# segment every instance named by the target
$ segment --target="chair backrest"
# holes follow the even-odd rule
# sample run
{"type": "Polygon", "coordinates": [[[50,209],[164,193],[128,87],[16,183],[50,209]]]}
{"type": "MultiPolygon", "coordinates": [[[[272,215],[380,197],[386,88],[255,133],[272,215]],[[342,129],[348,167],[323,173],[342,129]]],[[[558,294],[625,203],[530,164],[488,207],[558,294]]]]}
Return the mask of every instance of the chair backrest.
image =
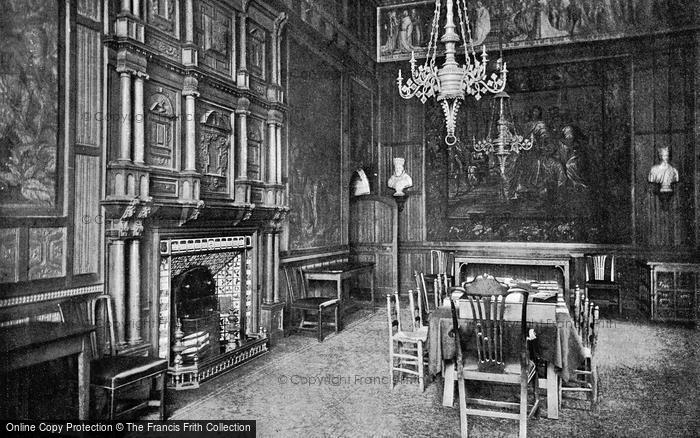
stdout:
{"type": "Polygon", "coordinates": [[[434,280],[434,299],[435,309],[441,306],[445,297],[447,297],[448,291],[450,289],[448,285],[448,278],[447,274],[438,274],[434,280]]]}
{"type": "Polygon", "coordinates": [[[305,278],[302,268],[293,268],[285,266],[283,270],[287,287],[287,295],[289,304],[293,304],[298,299],[307,297],[305,278]],[[298,290],[300,294],[296,294],[298,290]]]}
{"type": "Polygon", "coordinates": [[[386,296],[387,314],[389,326],[389,334],[390,340],[392,339],[394,334],[398,331],[401,331],[401,314],[398,291],[391,294],[387,294],[386,296]]]}
{"type": "MultiPolygon", "coordinates": [[[[481,294],[467,294],[462,298],[468,300],[473,315],[478,365],[478,370],[484,372],[503,373],[505,369],[505,360],[510,352],[504,351],[503,340],[506,324],[513,324],[513,322],[504,322],[504,315],[506,306],[515,304],[522,305],[522,310],[519,329],[520,334],[519,341],[519,351],[522,364],[526,366],[528,358],[527,339],[527,302],[528,292],[521,289],[511,289],[511,290],[489,295],[481,294]],[[513,300],[513,304],[505,302],[508,294],[518,294],[522,295],[521,301],[513,300]]],[[[515,325],[514,330],[519,328],[515,325]]]]}
{"type": "Polygon", "coordinates": [[[423,326],[424,320],[424,314],[422,305],[419,292],[414,299],[414,291],[409,289],[408,292],[409,304],[412,330],[416,330],[423,326]]]}
{"type": "Polygon", "coordinates": [[[431,274],[443,274],[447,273],[451,263],[450,257],[451,253],[446,251],[440,250],[430,250],[430,264],[431,274]]]}
{"type": "Polygon", "coordinates": [[[85,299],[75,299],[59,304],[59,309],[62,321],[83,324],[95,325],[96,329],[91,336],[91,344],[92,356],[95,358],[101,357],[106,349],[111,356],[116,355],[117,345],[116,334],[114,325],[113,310],[111,296],[107,294],[102,294],[85,299]]]}
{"type": "Polygon", "coordinates": [[[478,275],[473,281],[463,283],[462,286],[465,290],[466,294],[473,295],[501,295],[508,291],[508,286],[497,281],[493,276],[486,274],[478,275]]]}
{"type": "Polygon", "coordinates": [[[425,277],[422,272],[414,271],[414,274],[416,286],[416,291],[417,297],[419,301],[419,308],[421,313],[421,317],[425,316],[422,311],[429,313],[431,309],[430,308],[426,286],[425,277]]]}
{"type": "Polygon", "coordinates": [[[586,268],[585,272],[586,276],[586,282],[591,281],[602,281],[615,282],[615,258],[613,255],[599,254],[592,254],[590,255],[586,255],[586,268]]]}
{"type": "Polygon", "coordinates": [[[587,347],[594,351],[597,344],[598,332],[599,308],[582,293],[578,285],[575,290],[574,307],[573,317],[574,321],[574,325],[582,340],[584,347],[587,347]]]}

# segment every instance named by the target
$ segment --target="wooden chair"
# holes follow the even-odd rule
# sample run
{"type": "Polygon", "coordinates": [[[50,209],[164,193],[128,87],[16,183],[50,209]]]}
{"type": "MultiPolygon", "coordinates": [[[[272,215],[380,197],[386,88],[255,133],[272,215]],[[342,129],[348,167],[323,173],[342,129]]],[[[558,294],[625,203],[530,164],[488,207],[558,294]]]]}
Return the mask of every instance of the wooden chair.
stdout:
{"type": "Polygon", "coordinates": [[[508,291],[509,287],[506,285],[499,282],[491,275],[485,273],[477,276],[470,282],[464,282],[462,285],[467,295],[503,295],[508,291]]]}
{"type": "Polygon", "coordinates": [[[449,280],[447,275],[442,274],[438,274],[434,280],[434,284],[433,288],[434,290],[435,308],[439,307],[443,305],[444,299],[449,297],[447,294],[451,292],[451,288],[449,285],[449,280]]]}
{"type": "MultiPolygon", "coordinates": [[[[428,333],[427,327],[419,326],[415,313],[411,311],[411,318],[414,331],[403,330],[401,322],[401,311],[398,292],[386,295],[387,312],[389,327],[389,350],[390,376],[393,389],[395,382],[394,372],[398,372],[400,377],[404,374],[418,377],[419,389],[424,392],[425,345],[428,333]]],[[[413,309],[413,298],[412,291],[409,291],[409,306],[413,309]]]]}
{"type": "Polygon", "coordinates": [[[585,256],[585,296],[591,300],[596,302],[599,306],[612,307],[617,311],[618,315],[622,315],[622,307],[620,287],[615,278],[615,257],[611,255],[599,254],[591,254],[585,256]]]}
{"type": "Polygon", "coordinates": [[[599,308],[585,296],[577,285],[575,289],[573,317],[575,327],[581,337],[584,346],[585,358],[581,366],[574,371],[574,375],[578,378],[573,382],[567,382],[566,387],[559,378],[559,395],[560,405],[565,393],[583,393],[587,394],[592,408],[597,403],[598,395],[598,387],[599,383],[597,365],[595,357],[595,352],[597,344],[598,332],[599,308]]]}
{"type": "Polygon", "coordinates": [[[111,297],[105,294],[88,301],[76,301],[62,305],[60,309],[63,319],[92,324],[98,328],[92,342],[93,358],[91,365],[91,387],[105,390],[108,400],[108,413],[107,417],[110,421],[129,417],[136,412],[150,406],[159,408],[159,419],[163,421],[166,417],[165,395],[167,390],[166,377],[168,364],[166,359],[152,356],[139,356],[117,355],[116,347],[117,343],[114,325],[111,297]],[[133,389],[138,385],[142,385],[150,380],[148,397],[144,399],[119,398],[120,393],[130,397],[139,393],[133,389]],[[109,338],[109,355],[102,355],[103,338],[109,338]]]}
{"type": "Polygon", "coordinates": [[[341,306],[339,298],[319,297],[308,297],[305,279],[301,268],[293,269],[285,266],[284,271],[288,294],[287,296],[292,315],[292,319],[296,310],[300,311],[301,317],[297,330],[304,331],[316,331],[319,343],[323,341],[323,313],[327,310],[334,310],[335,320],[333,323],[326,323],[326,325],[333,327],[336,333],[341,329],[341,306]],[[316,313],[316,321],[306,319],[306,312],[311,312],[316,313]],[[295,289],[295,285],[299,285],[301,292],[299,297],[296,296],[295,289]]]}
{"type": "Polygon", "coordinates": [[[527,437],[527,420],[538,411],[540,402],[537,388],[538,382],[535,364],[529,358],[527,339],[528,334],[527,323],[527,292],[523,290],[514,291],[512,288],[510,293],[522,294],[522,301],[517,304],[522,306],[521,320],[515,323],[520,326],[514,329],[519,330],[518,345],[513,346],[513,352],[504,347],[503,339],[506,326],[504,319],[506,304],[506,293],[489,295],[466,295],[474,316],[474,336],[476,344],[476,355],[463,353],[455,304],[451,301],[453,328],[450,335],[454,336],[456,350],[455,367],[459,394],[460,416],[460,428],[462,437],[468,437],[467,415],[474,415],[519,420],[519,437],[527,437]],[[519,386],[520,390],[519,403],[488,399],[467,397],[464,380],[519,386]],[[528,411],[528,386],[532,386],[534,401],[532,408],[528,411]],[[467,408],[467,403],[486,406],[492,409],[467,408]],[[505,412],[501,409],[517,409],[519,413],[505,412]],[[510,358],[517,352],[517,359],[510,358]]]}
{"type": "Polygon", "coordinates": [[[451,252],[442,250],[430,250],[430,272],[425,275],[425,280],[432,285],[438,274],[444,275],[449,286],[453,284],[453,276],[451,270],[454,265],[453,255],[451,252]]]}

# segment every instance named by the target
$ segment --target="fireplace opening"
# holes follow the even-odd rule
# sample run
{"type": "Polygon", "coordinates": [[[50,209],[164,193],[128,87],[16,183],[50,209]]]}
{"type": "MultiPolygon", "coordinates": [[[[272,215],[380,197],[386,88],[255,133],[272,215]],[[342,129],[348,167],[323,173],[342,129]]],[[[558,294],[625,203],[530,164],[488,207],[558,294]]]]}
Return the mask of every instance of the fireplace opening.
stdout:
{"type": "MultiPolygon", "coordinates": [[[[215,280],[208,266],[194,266],[183,272],[173,279],[173,288],[175,299],[175,313],[174,317],[178,319],[183,334],[181,343],[185,349],[180,353],[184,364],[189,365],[196,361],[205,359],[213,354],[220,354],[220,314],[217,300],[215,280]]],[[[175,339],[175,329],[172,334],[175,339]]]]}

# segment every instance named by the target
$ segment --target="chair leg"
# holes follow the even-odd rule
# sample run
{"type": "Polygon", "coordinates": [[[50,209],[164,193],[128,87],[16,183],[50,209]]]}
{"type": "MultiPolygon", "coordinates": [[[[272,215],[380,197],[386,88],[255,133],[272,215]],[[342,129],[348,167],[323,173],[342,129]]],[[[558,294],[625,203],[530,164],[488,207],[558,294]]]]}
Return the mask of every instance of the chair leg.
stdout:
{"type": "Polygon", "coordinates": [[[335,307],[335,331],[337,334],[340,330],[340,305],[338,302],[335,307]]]}
{"type": "Polygon", "coordinates": [[[322,327],[322,318],[323,308],[319,307],[318,310],[318,322],[317,320],[318,326],[318,341],[322,343],[323,338],[322,327]]]}
{"type": "Polygon", "coordinates": [[[598,395],[598,386],[599,382],[598,378],[597,365],[591,360],[591,386],[592,384],[591,391],[591,404],[592,406],[597,403],[598,395]]]}
{"type": "Polygon", "coordinates": [[[527,434],[527,419],[528,415],[527,400],[527,382],[525,385],[521,384],[520,402],[519,425],[519,438],[526,438],[527,434]]]}
{"type": "Polygon", "coordinates": [[[112,421],[114,420],[115,408],[115,394],[116,390],[114,388],[110,388],[109,392],[110,394],[109,416],[109,420],[112,421]]]}
{"type": "Polygon", "coordinates": [[[467,398],[465,382],[462,376],[457,376],[459,405],[460,413],[460,432],[462,438],[468,438],[468,427],[466,399],[467,398]]]}
{"type": "Polygon", "coordinates": [[[165,420],[166,416],[166,408],[165,397],[167,385],[166,384],[166,372],[164,371],[161,375],[159,380],[161,384],[160,397],[159,416],[161,421],[165,420]]]}
{"type": "Polygon", "coordinates": [[[423,342],[418,342],[417,349],[417,363],[419,382],[419,387],[421,392],[424,392],[424,375],[423,352],[423,342]]]}

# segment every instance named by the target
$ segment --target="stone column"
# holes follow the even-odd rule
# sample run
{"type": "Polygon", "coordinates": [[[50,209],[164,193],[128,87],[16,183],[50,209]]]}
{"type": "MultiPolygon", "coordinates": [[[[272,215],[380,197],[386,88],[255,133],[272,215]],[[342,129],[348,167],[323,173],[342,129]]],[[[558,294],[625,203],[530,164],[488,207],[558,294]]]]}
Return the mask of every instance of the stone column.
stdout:
{"type": "Polygon", "coordinates": [[[121,0],[121,12],[124,13],[130,13],[131,11],[131,0],[121,0]]]}
{"type": "Polygon", "coordinates": [[[128,312],[128,336],[129,344],[134,345],[141,342],[140,331],[141,316],[140,313],[140,289],[141,285],[140,280],[140,269],[141,265],[140,254],[140,242],[137,238],[130,241],[129,247],[130,251],[129,289],[128,312]]]}
{"type": "Polygon", "coordinates": [[[282,131],[283,125],[278,123],[276,131],[277,138],[276,145],[276,178],[277,184],[282,184],[282,152],[283,148],[282,139],[282,131]]]}
{"type": "Polygon", "coordinates": [[[117,344],[121,345],[125,343],[126,335],[125,330],[126,326],[125,273],[125,264],[124,241],[120,240],[114,240],[110,242],[110,265],[109,294],[111,295],[114,305],[114,319],[113,323],[115,330],[117,344]]]}
{"type": "Polygon", "coordinates": [[[273,233],[268,231],[266,234],[266,243],[265,248],[266,252],[265,267],[265,303],[270,304],[275,303],[274,299],[275,289],[273,269],[274,267],[274,250],[273,233]]]}
{"type": "Polygon", "coordinates": [[[238,107],[235,112],[238,117],[239,124],[238,131],[238,175],[240,179],[247,179],[247,151],[248,147],[247,132],[247,117],[250,113],[248,110],[250,103],[249,99],[241,98],[238,103],[239,103],[238,107]]]}
{"type": "Polygon", "coordinates": [[[137,164],[145,164],[145,153],[144,134],[145,130],[144,107],[144,79],[148,79],[148,75],[142,73],[138,73],[135,75],[134,86],[134,162],[137,164]]]}
{"type": "Polygon", "coordinates": [[[131,120],[132,116],[131,111],[131,72],[123,69],[120,73],[121,114],[120,121],[121,125],[120,134],[120,143],[119,160],[127,161],[131,161],[131,120]]]}
{"type": "Polygon", "coordinates": [[[185,142],[185,171],[190,172],[195,172],[196,136],[196,125],[195,98],[199,96],[198,89],[198,81],[193,77],[189,76],[184,79],[183,95],[185,96],[185,131],[186,135],[185,142]]]}
{"type": "Polygon", "coordinates": [[[194,41],[193,33],[194,29],[194,15],[193,0],[185,0],[185,17],[184,24],[185,22],[184,37],[184,43],[189,44],[193,43],[194,41]]]}
{"type": "Polygon", "coordinates": [[[230,116],[230,123],[231,131],[229,143],[229,162],[228,171],[229,193],[231,199],[235,199],[235,178],[236,168],[235,170],[236,159],[240,158],[236,155],[235,145],[236,137],[236,124],[235,112],[231,112],[229,118],[230,116]]]}
{"type": "Polygon", "coordinates": [[[276,171],[277,167],[276,162],[277,155],[276,150],[276,142],[277,138],[276,131],[276,122],[272,120],[267,122],[268,126],[268,155],[267,178],[268,183],[275,184],[277,183],[276,177],[277,179],[276,171]]]}
{"type": "Polygon", "coordinates": [[[279,233],[274,233],[273,236],[273,293],[275,303],[280,303],[279,288],[279,271],[280,267],[279,262],[279,233]]]}
{"type": "Polygon", "coordinates": [[[140,0],[132,0],[133,2],[133,10],[132,8],[133,13],[136,17],[140,17],[140,0]]]}
{"type": "Polygon", "coordinates": [[[247,14],[241,14],[240,16],[238,28],[239,34],[239,69],[237,79],[237,85],[242,88],[248,88],[248,79],[246,55],[247,49],[247,14]]]}

